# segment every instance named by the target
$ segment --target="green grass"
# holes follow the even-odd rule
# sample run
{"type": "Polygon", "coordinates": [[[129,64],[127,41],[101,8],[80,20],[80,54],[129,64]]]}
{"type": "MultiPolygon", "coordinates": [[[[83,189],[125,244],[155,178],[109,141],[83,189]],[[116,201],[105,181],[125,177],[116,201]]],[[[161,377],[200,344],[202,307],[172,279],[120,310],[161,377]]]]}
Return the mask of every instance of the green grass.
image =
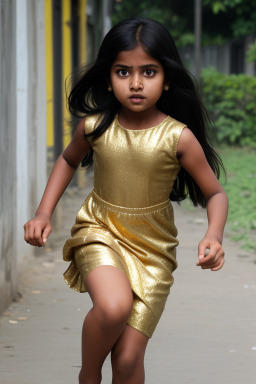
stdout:
{"type": "Polygon", "coordinates": [[[226,169],[227,177],[226,183],[222,175],[221,180],[220,180],[229,198],[229,207],[228,224],[233,234],[232,240],[241,242],[242,247],[245,249],[256,249],[256,163],[256,150],[244,149],[227,147],[219,151],[226,169]]]}
{"type": "MultiPolygon", "coordinates": [[[[218,151],[224,164],[226,171],[226,182],[224,175],[221,176],[220,181],[224,188],[229,198],[229,203],[228,226],[231,231],[232,240],[238,241],[243,249],[250,250],[256,250],[256,150],[250,149],[245,149],[228,147],[224,147],[218,151]]],[[[192,205],[188,198],[182,204],[186,210],[196,209],[192,205]]]]}

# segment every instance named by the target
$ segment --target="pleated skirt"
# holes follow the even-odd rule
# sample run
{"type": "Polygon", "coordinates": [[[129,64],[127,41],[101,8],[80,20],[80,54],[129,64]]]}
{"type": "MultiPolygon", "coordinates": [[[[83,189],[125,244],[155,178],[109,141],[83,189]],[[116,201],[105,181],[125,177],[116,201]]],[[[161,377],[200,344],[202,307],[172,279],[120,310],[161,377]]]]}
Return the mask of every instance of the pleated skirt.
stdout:
{"type": "Polygon", "coordinates": [[[69,287],[79,292],[86,292],[86,278],[91,271],[100,266],[107,265],[115,267],[123,271],[129,279],[134,296],[134,301],[128,324],[147,336],[151,337],[161,316],[173,282],[173,271],[177,268],[176,253],[176,248],[178,244],[177,235],[177,230],[174,224],[173,209],[169,200],[156,205],[143,208],[130,208],[114,205],[103,200],[93,191],[85,201],[77,215],[75,224],[71,230],[71,238],[66,241],[63,250],[63,257],[65,261],[70,262],[68,269],[64,272],[64,278],[69,287]]]}

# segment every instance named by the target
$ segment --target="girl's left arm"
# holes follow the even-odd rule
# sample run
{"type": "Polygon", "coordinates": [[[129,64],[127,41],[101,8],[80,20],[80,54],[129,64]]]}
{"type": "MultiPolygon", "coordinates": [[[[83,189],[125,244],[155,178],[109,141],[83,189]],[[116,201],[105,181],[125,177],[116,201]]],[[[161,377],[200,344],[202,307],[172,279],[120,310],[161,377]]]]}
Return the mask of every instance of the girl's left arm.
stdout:
{"type": "Polygon", "coordinates": [[[228,199],[226,194],[207,161],[203,149],[193,134],[188,128],[184,128],[179,141],[177,149],[177,156],[183,168],[192,176],[204,195],[207,201],[208,230],[198,247],[198,260],[197,265],[204,269],[210,269],[214,271],[221,269],[224,264],[224,252],[222,246],[223,234],[228,212],[228,199]],[[206,250],[210,250],[206,256],[206,250]]]}

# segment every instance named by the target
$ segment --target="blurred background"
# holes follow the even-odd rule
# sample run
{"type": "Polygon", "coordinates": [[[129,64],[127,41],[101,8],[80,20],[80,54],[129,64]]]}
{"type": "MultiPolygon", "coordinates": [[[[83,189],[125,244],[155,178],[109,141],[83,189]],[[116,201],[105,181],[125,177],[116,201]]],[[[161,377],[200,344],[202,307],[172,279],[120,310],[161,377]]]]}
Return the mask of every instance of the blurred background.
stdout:
{"type": "MultiPolygon", "coordinates": [[[[227,172],[227,182],[223,174],[221,179],[230,199],[229,227],[233,238],[239,245],[254,253],[256,248],[256,173],[255,164],[256,142],[256,83],[255,74],[256,52],[256,2],[249,0],[224,0],[220,1],[200,0],[140,0],[29,0],[0,0],[0,81],[0,149],[1,178],[0,197],[1,204],[0,217],[0,292],[0,313],[15,295],[17,268],[24,255],[33,251],[32,247],[28,250],[23,239],[23,224],[33,216],[42,195],[50,168],[72,137],[71,128],[65,123],[70,118],[66,106],[65,82],[69,74],[85,63],[89,63],[94,59],[103,37],[112,26],[125,18],[137,16],[152,18],[164,24],[173,36],[184,63],[198,81],[203,100],[215,125],[213,134],[216,147],[222,158],[227,172]]],[[[83,188],[85,177],[84,171],[79,170],[74,181],[77,188],[83,188]]]]}

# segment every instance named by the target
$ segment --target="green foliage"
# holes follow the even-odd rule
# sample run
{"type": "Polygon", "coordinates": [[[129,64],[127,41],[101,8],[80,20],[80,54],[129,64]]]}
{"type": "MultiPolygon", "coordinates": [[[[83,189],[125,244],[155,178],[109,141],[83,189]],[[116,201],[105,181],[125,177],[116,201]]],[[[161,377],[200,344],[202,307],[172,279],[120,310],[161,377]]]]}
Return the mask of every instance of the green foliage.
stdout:
{"type": "Polygon", "coordinates": [[[256,155],[256,151],[252,149],[250,150],[246,149],[232,148],[222,148],[221,155],[227,174],[227,180],[226,184],[223,176],[221,182],[229,198],[229,206],[228,223],[233,235],[232,239],[241,242],[243,248],[248,249],[256,249],[256,178],[255,159],[256,155]]]}
{"type": "Polygon", "coordinates": [[[211,8],[212,12],[217,16],[224,14],[229,24],[232,34],[233,35],[229,37],[240,37],[255,34],[256,30],[256,2],[251,0],[221,0],[223,1],[215,0],[216,1],[208,0],[203,0],[203,5],[207,8],[211,8]]]}
{"type": "Polygon", "coordinates": [[[248,62],[253,62],[255,61],[256,63],[256,39],[253,44],[250,47],[247,52],[247,58],[248,62]]]}
{"type": "Polygon", "coordinates": [[[123,0],[115,3],[112,18],[113,24],[116,24],[122,20],[132,17],[143,17],[153,19],[158,21],[166,27],[173,37],[177,46],[183,47],[194,43],[193,18],[193,2],[189,2],[182,0],[180,5],[180,0],[158,0],[157,2],[153,0],[143,0],[139,2],[136,0],[123,0]]]}
{"type": "Polygon", "coordinates": [[[226,75],[218,72],[213,68],[202,70],[202,92],[204,102],[209,113],[215,124],[217,139],[219,143],[226,143],[226,144],[252,147],[256,148],[256,78],[251,76],[241,74],[239,75],[226,75]]]}
{"type": "Polygon", "coordinates": [[[225,5],[221,2],[218,1],[214,2],[212,6],[213,10],[214,13],[217,14],[221,11],[225,11],[225,5]]]}
{"type": "MultiPolygon", "coordinates": [[[[251,250],[256,250],[256,172],[255,165],[256,151],[253,149],[245,149],[233,147],[222,146],[219,152],[226,170],[226,177],[222,173],[220,181],[226,192],[229,200],[228,226],[233,241],[238,241],[244,249],[251,250]]],[[[197,209],[191,205],[187,199],[181,204],[185,209],[193,211],[197,209]]]]}
{"type": "Polygon", "coordinates": [[[209,0],[203,0],[203,4],[206,5],[211,5],[212,8],[214,13],[225,12],[229,10],[229,9],[236,8],[238,5],[239,7],[239,11],[240,13],[246,8],[248,3],[251,3],[251,0],[224,0],[220,1],[216,0],[215,1],[209,0]]]}
{"type": "MultiPolygon", "coordinates": [[[[136,0],[120,0],[114,4],[114,11],[112,17],[113,25],[126,18],[135,17],[144,17],[154,19],[160,22],[166,27],[173,37],[177,46],[179,47],[183,47],[194,44],[194,1],[180,0],[158,0],[157,2],[154,0],[142,0],[139,2],[136,0]]],[[[230,29],[227,25],[225,15],[214,15],[210,6],[203,7],[203,22],[202,41],[204,45],[210,44],[221,44],[224,42],[227,35],[231,35],[230,29]],[[219,28],[215,28],[217,24],[219,28]]]]}
{"type": "MultiPolygon", "coordinates": [[[[136,0],[116,0],[114,4],[114,10],[112,19],[114,24],[126,18],[135,17],[143,17],[155,19],[163,24],[169,31],[172,35],[178,47],[183,47],[194,43],[194,1],[182,0],[147,0],[142,0],[139,2],[136,0]]],[[[222,44],[229,39],[248,35],[252,35],[256,33],[256,2],[251,0],[223,0],[221,1],[203,0],[202,5],[202,45],[217,44],[222,44]]]]}

